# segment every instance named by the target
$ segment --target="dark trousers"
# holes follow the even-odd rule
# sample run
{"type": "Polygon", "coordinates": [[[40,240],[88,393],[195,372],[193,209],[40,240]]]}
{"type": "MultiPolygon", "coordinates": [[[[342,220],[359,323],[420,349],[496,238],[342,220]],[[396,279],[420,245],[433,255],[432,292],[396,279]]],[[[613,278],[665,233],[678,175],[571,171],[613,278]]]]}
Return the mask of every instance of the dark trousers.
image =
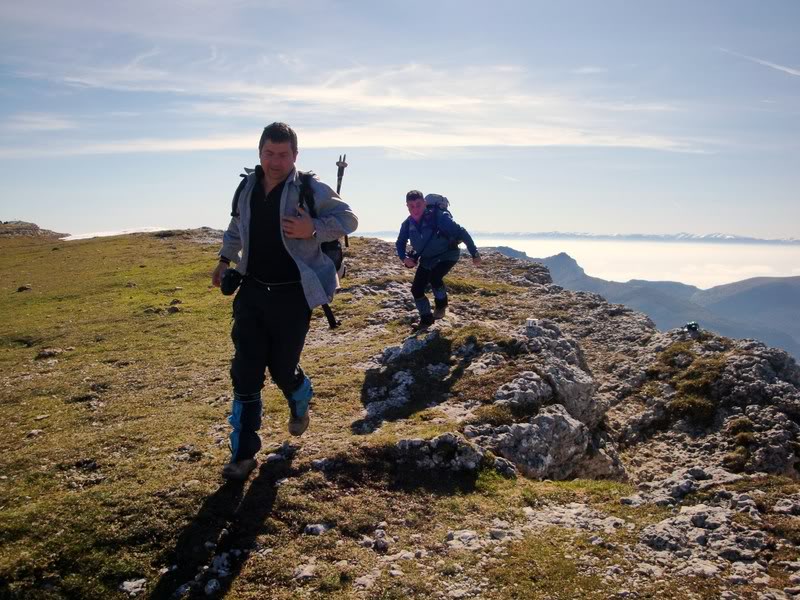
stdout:
{"type": "Polygon", "coordinates": [[[306,408],[311,392],[311,386],[298,364],[309,327],[311,313],[300,284],[268,287],[246,279],[234,299],[233,308],[234,321],[231,336],[236,350],[230,371],[234,390],[233,411],[229,420],[234,429],[231,435],[233,461],[254,457],[261,445],[257,432],[261,423],[261,390],[265,382],[267,370],[288,401],[294,414],[294,400],[304,400],[306,408]],[[294,398],[301,389],[303,398],[294,398]]]}
{"type": "Polygon", "coordinates": [[[412,283],[411,292],[421,316],[430,313],[430,305],[425,295],[426,287],[430,284],[434,295],[435,301],[437,307],[442,307],[447,305],[447,294],[445,285],[443,279],[455,265],[457,261],[443,261],[438,263],[431,269],[427,269],[421,266],[418,266],[412,283]]]}

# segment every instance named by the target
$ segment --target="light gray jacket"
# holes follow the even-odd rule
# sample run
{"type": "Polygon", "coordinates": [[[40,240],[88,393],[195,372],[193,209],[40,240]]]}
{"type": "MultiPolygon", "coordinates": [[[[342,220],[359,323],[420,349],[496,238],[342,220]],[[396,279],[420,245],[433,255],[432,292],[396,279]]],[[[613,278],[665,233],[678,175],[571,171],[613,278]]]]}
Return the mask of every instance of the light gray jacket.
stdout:
{"type": "MultiPolygon", "coordinates": [[[[334,264],[320,249],[320,243],[335,240],[356,230],[359,220],[346,203],[327,185],[314,178],[311,183],[317,216],[313,221],[317,236],[309,239],[288,239],[281,228],[281,235],[285,248],[297,265],[306,299],[310,308],[331,302],[338,285],[338,278],[334,264]]],[[[223,245],[219,254],[236,263],[236,269],[244,275],[247,271],[250,230],[250,199],[258,178],[255,172],[249,174],[238,200],[238,217],[233,217],[223,236],[223,245]]],[[[301,178],[294,168],[287,178],[281,194],[280,213],[286,216],[297,216],[301,178]]]]}

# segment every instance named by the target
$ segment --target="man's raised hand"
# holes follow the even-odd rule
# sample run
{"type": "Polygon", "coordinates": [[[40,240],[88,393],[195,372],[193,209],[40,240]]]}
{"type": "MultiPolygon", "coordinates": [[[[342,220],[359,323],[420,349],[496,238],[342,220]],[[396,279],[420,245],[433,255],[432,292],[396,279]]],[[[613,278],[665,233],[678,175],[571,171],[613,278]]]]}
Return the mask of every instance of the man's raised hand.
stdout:
{"type": "Polygon", "coordinates": [[[297,239],[307,239],[312,237],[314,233],[314,225],[310,216],[303,207],[298,207],[298,216],[294,217],[283,216],[282,221],[282,225],[284,233],[288,238],[297,239]]]}

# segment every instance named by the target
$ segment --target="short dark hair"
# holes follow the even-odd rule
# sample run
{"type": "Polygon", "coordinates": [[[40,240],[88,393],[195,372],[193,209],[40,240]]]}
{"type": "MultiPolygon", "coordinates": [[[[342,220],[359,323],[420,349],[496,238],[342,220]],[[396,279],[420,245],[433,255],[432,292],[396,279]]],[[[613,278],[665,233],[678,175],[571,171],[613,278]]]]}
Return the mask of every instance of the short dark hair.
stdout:
{"type": "Polygon", "coordinates": [[[410,190],[406,195],[406,202],[408,202],[414,200],[423,199],[424,197],[421,191],[417,190],[410,190]]]}
{"type": "Polygon", "coordinates": [[[290,142],[293,153],[297,153],[298,149],[297,135],[291,127],[285,123],[281,122],[274,122],[263,129],[258,148],[260,154],[264,144],[268,141],[277,142],[275,143],[290,142]]]}

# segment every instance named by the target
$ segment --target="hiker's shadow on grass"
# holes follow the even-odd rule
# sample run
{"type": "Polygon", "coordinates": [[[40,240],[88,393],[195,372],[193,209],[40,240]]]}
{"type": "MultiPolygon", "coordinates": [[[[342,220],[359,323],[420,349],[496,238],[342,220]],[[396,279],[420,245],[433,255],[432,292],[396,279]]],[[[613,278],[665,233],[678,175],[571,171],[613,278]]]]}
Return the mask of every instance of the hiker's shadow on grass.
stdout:
{"type": "MultiPolygon", "coordinates": [[[[176,591],[183,585],[193,581],[203,567],[211,565],[213,557],[229,551],[228,576],[216,578],[220,586],[214,597],[224,596],[239,573],[273,509],[278,487],[274,484],[291,470],[291,457],[285,460],[261,465],[258,476],[251,482],[245,493],[245,482],[228,481],[206,499],[197,514],[179,535],[174,550],[167,558],[167,564],[177,565],[177,569],[166,573],[162,576],[149,596],[151,600],[173,598],[176,591]],[[243,551],[237,558],[229,554],[234,548],[243,551]],[[223,530],[229,532],[223,537],[223,530]]],[[[196,582],[183,598],[196,597],[206,597],[203,588],[208,580],[204,578],[200,582],[196,582]]]]}
{"type": "MultiPolygon", "coordinates": [[[[367,370],[361,392],[361,401],[366,410],[366,416],[353,422],[350,430],[355,434],[360,435],[372,433],[381,426],[384,421],[393,421],[408,418],[414,414],[443,402],[448,396],[452,388],[463,375],[469,360],[464,358],[454,360],[452,356],[453,341],[439,335],[417,350],[398,354],[381,367],[367,370]]],[[[413,338],[409,338],[403,345],[414,339],[420,340],[422,333],[413,338]]]]}

